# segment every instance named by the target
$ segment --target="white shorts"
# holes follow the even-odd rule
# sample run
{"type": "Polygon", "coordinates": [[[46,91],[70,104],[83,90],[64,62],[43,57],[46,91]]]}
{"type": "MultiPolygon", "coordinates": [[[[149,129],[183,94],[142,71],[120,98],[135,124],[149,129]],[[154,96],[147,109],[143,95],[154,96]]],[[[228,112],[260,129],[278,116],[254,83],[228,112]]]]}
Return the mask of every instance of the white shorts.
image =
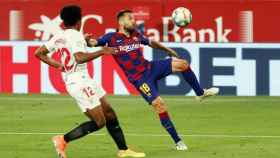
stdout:
{"type": "Polygon", "coordinates": [[[85,79],[87,80],[82,80],[79,82],[68,84],[67,83],[66,88],[68,92],[76,101],[82,112],[86,112],[88,108],[89,110],[101,105],[100,100],[106,93],[101,86],[96,83],[93,79],[85,79]]]}

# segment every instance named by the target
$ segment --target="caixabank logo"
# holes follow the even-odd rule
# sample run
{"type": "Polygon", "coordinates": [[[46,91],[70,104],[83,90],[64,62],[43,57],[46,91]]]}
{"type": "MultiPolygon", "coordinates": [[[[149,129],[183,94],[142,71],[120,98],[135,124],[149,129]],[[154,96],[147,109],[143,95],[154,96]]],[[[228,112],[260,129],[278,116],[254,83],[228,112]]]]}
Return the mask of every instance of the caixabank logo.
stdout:
{"type": "MultiPolygon", "coordinates": [[[[204,88],[215,86],[220,88],[222,95],[253,96],[260,95],[280,96],[280,77],[279,73],[280,61],[280,44],[270,44],[252,43],[248,44],[234,43],[224,43],[220,44],[216,43],[163,43],[167,46],[177,51],[181,57],[186,58],[190,63],[193,70],[197,75],[200,83],[204,88]]],[[[0,42],[0,92],[11,93],[66,93],[61,72],[42,63],[34,57],[34,52],[43,42],[0,42]]],[[[88,63],[88,72],[97,82],[101,84],[108,93],[124,95],[133,94],[138,94],[133,87],[128,81],[120,68],[111,56],[104,56],[88,63]]],[[[163,94],[194,95],[193,91],[183,79],[180,73],[173,74],[158,82],[158,87],[163,94]]],[[[144,47],[144,54],[146,59],[151,60],[159,60],[167,57],[166,53],[160,51],[149,47],[144,47]]],[[[51,54],[54,59],[59,60],[55,53],[51,54]]],[[[97,49],[92,49],[88,51],[93,51],[97,49]]]]}
{"type": "MultiPolygon", "coordinates": [[[[137,22],[140,28],[149,38],[157,41],[170,42],[229,42],[233,41],[233,36],[238,36],[240,42],[254,42],[254,15],[253,11],[240,11],[236,19],[232,19],[226,18],[222,15],[209,19],[208,18],[208,23],[198,24],[195,19],[193,22],[194,24],[189,26],[185,28],[181,28],[174,25],[170,17],[166,16],[163,16],[157,19],[154,25],[149,24],[147,20],[138,19],[137,22]],[[235,23],[234,27],[228,24],[228,21],[235,23]]],[[[41,20],[37,22],[28,23],[27,27],[30,31],[26,31],[22,28],[22,24],[24,17],[24,11],[16,10],[18,11],[11,11],[10,18],[11,23],[9,24],[12,26],[10,30],[11,40],[24,39],[23,34],[31,31],[33,33],[32,38],[34,40],[48,40],[55,34],[62,30],[62,21],[58,15],[54,17],[49,17],[44,14],[39,15],[40,19],[39,17],[33,17],[41,20]]],[[[106,19],[105,15],[101,15],[93,13],[83,15],[82,21],[81,32],[84,33],[92,33],[92,30],[95,30],[104,34],[109,32],[116,31],[115,25],[111,22],[109,27],[108,25],[105,26],[106,19]],[[95,25],[90,25],[90,30],[87,26],[88,23],[93,21],[95,25]]],[[[138,15],[136,11],[135,15],[138,15]]]]}
{"type": "MultiPolygon", "coordinates": [[[[140,28],[149,37],[156,40],[164,42],[256,42],[280,42],[280,34],[278,30],[280,22],[274,19],[278,19],[278,14],[274,14],[279,10],[280,2],[276,1],[272,2],[266,1],[252,2],[254,1],[234,1],[230,2],[216,1],[193,1],[187,2],[183,0],[173,1],[146,1],[145,3],[141,1],[128,1],[125,6],[116,1],[104,0],[95,2],[89,1],[81,1],[79,4],[83,11],[83,32],[93,33],[97,37],[111,31],[115,31],[117,26],[116,16],[117,12],[123,9],[131,9],[134,13],[140,28]],[[186,28],[179,28],[174,25],[170,18],[172,11],[179,7],[186,7],[192,12],[193,20],[186,28]]],[[[67,2],[61,2],[54,1],[50,3],[46,0],[42,0],[37,3],[29,3],[25,1],[1,2],[2,6],[0,13],[3,23],[0,28],[0,40],[48,40],[52,35],[61,29],[62,22],[58,15],[61,8],[67,4],[67,2]],[[49,7],[42,7],[47,5],[49,7]]]]}
{"type": "MultiPolygon", "coordinates": [[[[148,37],[154,40],[168,42],[172,41],[177,42],[229,42],[230,40],[228,36],[233,30],[229,28],[223,28],[225,27],[223,23],[223,17],[218,17],[214,19],[215,23],[215,27],[211,28],[202,28],[197,30],[192,28],[179,28],[173,24],[170,17],[162,17],[161,28],[157,29],[153,28],[148,28],[144,30],[144,31],[148,37]],[[162,33],[159,31],[162,30],[162,33]]],[[[29,29],[34,30],[35,39],[40,40],[49,40],[50,37],[63,29],[61,27],[62,21],[58,16],[52,19],[45,15],[41,15],[41,22],[33,23],[28,26],[29,29]]],[[[85,33],[83,28],[87,20],[93,20],[97,21],[101,26],[103,22],[103,17],[99,15],[91,14],[83,17],[82,22],[82,32],[85,33]]],[[[113,31],[117,30],[114,28],[105,28],[104,33],[113,31]]],[[[242,26],[247,28],[247,25],[242,26]]],[[[245,31],[249,29],[244,28],[245,31]]]]}

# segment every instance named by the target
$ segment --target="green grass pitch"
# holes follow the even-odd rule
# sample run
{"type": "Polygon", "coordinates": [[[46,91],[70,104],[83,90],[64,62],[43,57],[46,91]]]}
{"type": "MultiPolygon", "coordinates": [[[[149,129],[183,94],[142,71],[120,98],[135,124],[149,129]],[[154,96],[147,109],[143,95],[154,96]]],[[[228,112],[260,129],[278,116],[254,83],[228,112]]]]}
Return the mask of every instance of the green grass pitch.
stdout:
{"type": "MultiPolygon", "coordinates": [[[[210,98],[201,103],[197,103],[193,97],[173,96],[163,96],[168,106],[169,112],[178,131],[182,136],[185,142],[189,147],[189,151],[178,151],[174,150],[174,145],[172,141],[160,124],[157,116],[149,106],[144,101],[140,96],[110,96],[109,99],[117,113],[129,145],[135,149],[146,152],[148,158],[277,158],[280,154],[280,97],[218,97],[210,98]]],[[[0,95],[0,158],[30,158],[34,157],[45,158],[54,158],[56,155],[50,138],[58,133],[64,133],[86,120],[86,118],[80,111],[73,100],[69,96],[51,95],[0,95]]],[[[104,128],[100,131],[69,144],[67,152],[69,158],[112,158],[116,157],[117,148],[104,128]]]]}

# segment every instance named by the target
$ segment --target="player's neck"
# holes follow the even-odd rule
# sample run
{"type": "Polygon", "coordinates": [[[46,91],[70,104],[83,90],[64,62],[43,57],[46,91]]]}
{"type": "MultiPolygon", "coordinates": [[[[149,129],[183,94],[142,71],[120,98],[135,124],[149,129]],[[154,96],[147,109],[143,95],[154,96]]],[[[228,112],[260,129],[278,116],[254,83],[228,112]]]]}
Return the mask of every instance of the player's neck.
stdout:
{"type": "Polygon", "coordinates": [[[130,37],[131,36],[131,32],[128,31],[122,28],[120,28],[119,27],[118,32],[123,34],[127,37],[130,37]]]}
{"type": "Polygon", "coordinates": [[[64,28],[67,29],[71,29],[79,31],[78,27],[76,26],[68,26],[64,28]]]}

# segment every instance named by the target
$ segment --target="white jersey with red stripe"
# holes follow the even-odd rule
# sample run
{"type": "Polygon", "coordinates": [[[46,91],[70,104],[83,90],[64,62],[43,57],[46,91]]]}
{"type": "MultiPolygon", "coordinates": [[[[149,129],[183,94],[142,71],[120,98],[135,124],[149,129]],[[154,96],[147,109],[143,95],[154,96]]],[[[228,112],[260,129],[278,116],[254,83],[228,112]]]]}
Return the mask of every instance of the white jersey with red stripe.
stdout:
{"type": "Polygon", "coordinates": [[[81,52],[86,52],[86,42],[82,33],[76,30],[72,29],[66,29],[55,35],[47,42],[45,44],[46,48],[51,52],[54,52],[59,53],[60,58],[65,70],[64,77],[65,84],[69,84],[74,82],[78,82],[81,78],[81,77],[85,78],[89,77],[86,63],[80,64],[78,64],[75,60],[74,53],[81,52]]]}
{"type": "Polygon", "coordinates": [[[101,105],[100,100],[106,93],[101,86],[97,83],[89,76],[86,63],[78,64],[75,59],[74,54],[78,52],[86,52],[86,42],[83,36],[83,34],[73,29],[67,29],[53,36],[51,40],[45,43],[46,48],[51,52],[59,53],[61,61],[64,65],[65,70],[64,77],[64,81],[66,85],[66,88],[68,92],[76,101],[82,111],[83,112],[101,105]]]}

